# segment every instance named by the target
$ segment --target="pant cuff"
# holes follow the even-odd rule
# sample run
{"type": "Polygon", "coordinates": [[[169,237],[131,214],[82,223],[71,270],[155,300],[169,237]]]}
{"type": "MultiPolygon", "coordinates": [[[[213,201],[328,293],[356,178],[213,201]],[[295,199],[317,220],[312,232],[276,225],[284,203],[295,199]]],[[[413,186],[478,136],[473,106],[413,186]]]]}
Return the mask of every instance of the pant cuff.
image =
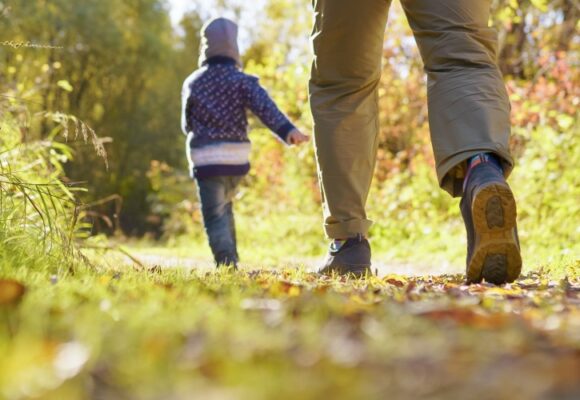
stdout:
{"type": "Polygon", "coordinates": [[[348,221],[333,223],[327,223],[323,226],[328,238],[335,239],[348,238],[357,236],[359,234],[366,236],[370,227],[372,224],[372,220],[362,219],[357,219],[348,221]]]}

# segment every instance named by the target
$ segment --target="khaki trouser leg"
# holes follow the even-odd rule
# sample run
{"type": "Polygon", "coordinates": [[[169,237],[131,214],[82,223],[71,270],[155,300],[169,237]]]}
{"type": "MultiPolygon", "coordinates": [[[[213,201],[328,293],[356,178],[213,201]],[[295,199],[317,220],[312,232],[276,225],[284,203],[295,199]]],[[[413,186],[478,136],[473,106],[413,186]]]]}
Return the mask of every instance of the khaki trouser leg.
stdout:
{"type": "Polygon", "coordinates": [[[381,72],[381,62],[385,28],[390,0],[314,0],[316,18],[312,39],[315,54],[310,84],[311,104],[314,120],[315,147],[323,202],[324,226],[327,235],[332,238],[344,238],[366,233],[371,224],[366,215],[365,206],[374,170],[377,148],[378,126],[378,113],[377,90],[381,72]]]}
{"type": "Polygon", "coordinates": [[[501,75],[496,63],[497,51],[497,35],[495,30],[488,27],[490,0],[401,0],[420,50],[428,77],[428,96],[430,131],[440,185],[455,197],[461,195],[464,160],[480,152],[494,152],[503,160],[506,174],[512,171],[513,161],[509,153],[508,144],[510,133],[509,101],[501,75]]]}
{"type": "MultiPolygon", "coordinates": [[[[380,78],[383,37],[390,0],[314,0],[316,20],[312,38],[315,55],[310,86],[311,104],[315,125],[315,143],[324,208],[325,229],[328,236],[334,238],[353,236],[358,233],[365,234],[372,223],[366,218],[365,207],[376,158],[378,123],[377,86],[380,78]]],[[[401,0],[419,46],[428,77],[429,116],[432,140],[440,185],[454,196],[461,195],[464,160],[480,152],[494,152],[502,158],[507,176],[511,170],[513,162],[508,149],[510,131],[509,114],[509,102],[501,76],[496,64],[496,32],[488,26],[490,0],[401,0]]]]}

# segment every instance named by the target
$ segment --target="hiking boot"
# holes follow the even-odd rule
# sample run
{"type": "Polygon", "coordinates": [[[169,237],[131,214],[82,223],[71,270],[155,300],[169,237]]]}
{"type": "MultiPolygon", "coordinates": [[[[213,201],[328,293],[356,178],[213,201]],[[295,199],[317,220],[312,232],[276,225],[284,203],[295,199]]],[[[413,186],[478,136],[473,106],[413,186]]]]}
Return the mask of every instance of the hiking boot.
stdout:
{"type": "Polygon", "coordinates": [[[317,273],[328,275],[334,274],[345,275],[351,275],[355,277],[362,277],[366,275],[372,275],[371,268],[371,250],[368,240],[360,235],[356,237],[347,239],[346,241],[333,241],[330,246],[329,251],[323,266],[317,273]]]}
{"type": "Polygon", "coordinates": [[[460,203],[460,209],[465,223],[467,234],[467,259],[466,274],[468,283],[477,283],[483,280],[498,285],[508,282],[512,282],[520,275],[522,264],[516,221],[516,206],[513,194],[500,169],[491,163],[482,163],[473,167],[468,176],[463,196],[460,203]]]}

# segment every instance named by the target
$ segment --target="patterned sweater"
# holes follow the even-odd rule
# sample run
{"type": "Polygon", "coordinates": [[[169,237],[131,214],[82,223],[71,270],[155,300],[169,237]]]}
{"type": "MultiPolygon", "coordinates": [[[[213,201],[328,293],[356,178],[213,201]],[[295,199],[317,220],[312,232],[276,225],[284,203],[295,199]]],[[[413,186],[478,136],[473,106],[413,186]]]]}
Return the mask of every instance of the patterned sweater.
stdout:
{"type": "Polygon", "coordinates": [[[248,138],[248,124],[246,112],[250,110],[285,143],[288,133],[295,128],[285,115],[280,111],[264,89],[260,85],[257,78],[246,74],[238,69],[234,60],[227,57],[218,56],[208,59],[204,65],[185,80],[182,93],[182,130],[187,136],[187,147],[192,176],[201,179],[214,176],[235,175],[245,175],[249,170],[250,142],[248,138]]]}

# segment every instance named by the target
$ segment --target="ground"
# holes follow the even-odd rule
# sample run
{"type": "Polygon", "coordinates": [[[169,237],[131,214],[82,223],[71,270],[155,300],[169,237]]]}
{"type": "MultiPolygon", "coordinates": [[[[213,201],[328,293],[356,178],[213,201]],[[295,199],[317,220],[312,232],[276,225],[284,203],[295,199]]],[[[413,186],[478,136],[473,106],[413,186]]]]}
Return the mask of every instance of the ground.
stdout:
{"type": "Polygon", "coordinates": [[[571,399],[580,398],[580,282],[575,278],[556,279],[542,272],[528,273],[515,283],[498,287],[490,285],[464,285],[462,274],[402,276],[383,271],[379,277],[357,280],[323,277],[294,266],[262,270],[248,265],[238,272],[183,268],[176,263],[171,269],[146,260],[143,266],[127,264],[81,271],[37,272],[21,269],[0,281],[0,311],[5,323],[0,331],[0,398],[7,399],[311,399],[326,398],[349,399],[418,399],[571,399]]]}

